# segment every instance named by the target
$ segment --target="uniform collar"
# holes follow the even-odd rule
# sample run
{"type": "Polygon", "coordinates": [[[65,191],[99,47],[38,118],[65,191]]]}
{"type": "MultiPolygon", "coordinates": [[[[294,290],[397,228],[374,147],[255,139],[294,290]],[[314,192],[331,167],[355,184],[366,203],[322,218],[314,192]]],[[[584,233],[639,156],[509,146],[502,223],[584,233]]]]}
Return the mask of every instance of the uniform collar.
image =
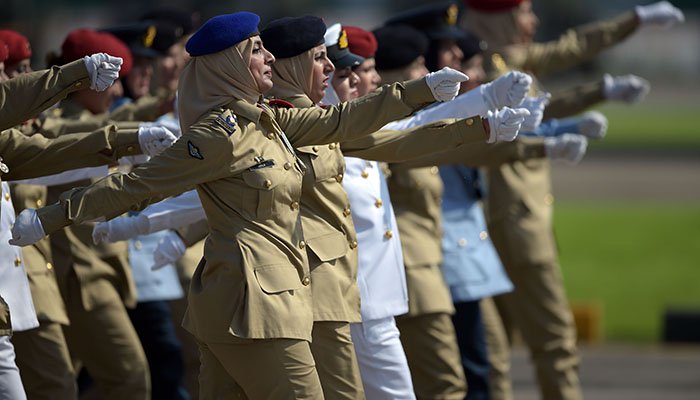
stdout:
{"type": "Polygon", "coordinates": [[[236,115],[244,118],[256,123],[258,123],[263,112],[263,109],[258,105],[254,105],[244,100],[237,99],[229,103],[227,107],[231,109],[236,115]]]}

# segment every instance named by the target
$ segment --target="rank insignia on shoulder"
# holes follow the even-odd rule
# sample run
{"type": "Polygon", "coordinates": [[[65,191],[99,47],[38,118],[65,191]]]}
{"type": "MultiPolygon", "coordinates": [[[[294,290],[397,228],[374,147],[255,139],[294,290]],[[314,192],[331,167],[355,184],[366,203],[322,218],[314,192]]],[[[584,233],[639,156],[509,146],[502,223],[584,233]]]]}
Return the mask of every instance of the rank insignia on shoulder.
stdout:
{"type": "Polygon", "coordinates": [[[204,157],[201,153],[198,147],[197,147],[190,141],[187,142],[187,143],[189,155],[194,158],[201,160],[205,159],[204,158],[204,157]]]}
{"type": "Polygon", "coordinates": [[[227,110],[220,115],[216,118],[216,122],[223,128],[227,131],[229,136],[236,132],[237,126],[237,116],[229,110],[227,110]]]}

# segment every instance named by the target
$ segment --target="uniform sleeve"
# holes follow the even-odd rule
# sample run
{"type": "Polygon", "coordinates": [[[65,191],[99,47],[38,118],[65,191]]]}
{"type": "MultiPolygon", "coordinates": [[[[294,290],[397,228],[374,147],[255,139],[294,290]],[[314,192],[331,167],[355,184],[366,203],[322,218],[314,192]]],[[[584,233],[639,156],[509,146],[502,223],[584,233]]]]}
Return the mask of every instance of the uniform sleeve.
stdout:
{"type": "Polygon", "coordinates": [[[202,205],[196,190],[191,190],[182,194],[151,205],[144,209],[138,216],[148,219],[149,233],[157,232],[162,230],[178,228],[189,225],[206,218],[202,205]]]}
{"type": "Polygon", "coordinates": [[[436,165],[457,164],[473,167],[489,167],[496,166],[515,161],[533,158],[541,158],[545,156],[543,138],[529,137],[531,138],[519,138],[512,142],[500,142],[493,144],[489,144],[484,141],[460,146],[453,150],[432,154],[401,164],[401,168],[407,169],[424,167],[436,165]]]}
{"type": "Polygon", "coordinates": [[[3,179],[12,180],[25,179],[49,175],[68,170],[91,166],[103,165],[112,163],[122,156],[140,153],[136,131],[118,131],[115,126],[108,126],[93,132],[67,135],[52,140],[39,135],[27,136],[16,130],[12,129],[0,133],[0,155],[10,171],[3,175],[3,179]]]}
{"type": "Polygon", "coordinates": [[[433,96],[424,79],[420,79],[403,83],[395,83],[391,85],[386,85],[372,93],[355,100],[325,109],[316,107],[301,109],[290,109],[280,108],[272,109],[277,122],[288,137],[294,147],[335,142],[343,142],[367,135],[378,130],[388,122],[402,118],[423,107],[435,101],[433,96]]]}
{"type": "Polygon", "coordinates": [[[138,99],[137,101],[126,104],[118,108],[109,114],[109,119],[116,121],[154,121],[160,116],[164,114],[167,110],[164,110],[164,104],[167,100],[157,96],[145,96],[138,99]]]}
{"type": "Polygon", "coordinates": [[[546,120],[552,118],[563,118],[578,114],[584,111],[592,106],[605,100],[603,93],[604,82],[600,81],[578,85],[553,93],[552,97],[549,104],[545,109],[543,119],[546,120]]]}
{"type": "Polygon", "coordinates": [[[22,75],[4,82],[0,83],[0,130],[4,130],[19,124],[38,114],[64,98],[71,92],[90,87],[89,79],[86,67],[82,60],[77,60],[71,63],[61,66],[55,66],[50,69],[22,75]]]}
{"type": "Polygon", "coordinates": [[[109,172],[109,167],[106,165],[96,167],[88,167],[66,171],[56,174],[35,178],[13,181],[10,183],[19,184],[39,185],[50,186],[61,185],[86,179],[89,179],[107,176],[109,172]]]}
{"type": "Polygon", "coordinates": [[[62,194],[59,203],[37,210],[45,232],[49,234],[72,223],[76,224],[105,217],[111,219],[129,210],[141,210],[145,205],[161,200],[162,196],[178,194],[196,185],[230,176],[233,153],[233,145],[225,131],[213,127],[201,126],[192,126],[189,132],[181,137],[167,150],[126,174],[120,173],[112,174],[87,187],[73,189],[62,194]]]}
{"type": "Polygon", "coordinates": [[[176,231],[183,241],[187,247],[190,247],[202,240],[205,239],[209,232],[208,220],[204,219],[192,224],[187,226],[176,229],[176,231]]]}
{"type": "Polygon", "coordinates": [[[410,128],[426,124],[445,119],[460,119],[471,116],[485,116],[488,110],[483,98],[478,88],[469,91],[458,96],[453,100],[448,102],[437,103],[430,107],[420,110],[410,117],[397,121],[391,122],[384,126],[384,129],[397,130],[410,128]]]}
{"type": "Polygon", "coordinates": [[[505,51],[508,64],[512,67],[532,72],[535,76],[542,76],[546,74],[566,69],[591,59],[604,50],[622,41],[635,31],[639,25],[639,19],[632,10],[617,17],[603,21],[589,24],[567,31],[557,40],[544,43],[536,43],[526,46],[514,46],[505,51]]]}
{"type": "Polygon", "coordinates": [[[401,162],[413,159],[437,152],[441,152],[477,142],[485,142],[488,138],[481,119],[477,117],[464,120],[443,120],[401,131],[387,130],[381,130],[363,138],[341,143],[343,154],[347,156],[386,162],[401,162]]]}

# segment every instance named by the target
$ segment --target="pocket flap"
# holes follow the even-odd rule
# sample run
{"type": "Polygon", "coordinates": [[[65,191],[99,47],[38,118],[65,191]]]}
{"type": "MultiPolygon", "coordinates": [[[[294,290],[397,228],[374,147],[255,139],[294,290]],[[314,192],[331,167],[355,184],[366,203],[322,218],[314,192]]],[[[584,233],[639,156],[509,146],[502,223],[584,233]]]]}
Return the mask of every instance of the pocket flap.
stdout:
{"type": "Polygon", "coordinates": [[[270,190],[282,182],[284,173],[275,167],[269,167],[267,168],[263,168],[251,171],[246,171],[241,174],[244,181],[250,186],[257,189],[266,190],[270,190]]]}
{"type": "Polygon", "coordinates": [[[307,239],[307,245],[321,261],[325,262],[340,258],[346,254],[348,250],[348,244],[345,235],[338,231],[311,239],[307,239]]]}
{"type": "Polygon", "coordinates": [[[268,265],[256,267],[254,270],[256,278],[262,290],[268,294],[273,294],[298,289],[303,286],[300,279],[297,271],[293,266],[287,265],[268,265]]]}

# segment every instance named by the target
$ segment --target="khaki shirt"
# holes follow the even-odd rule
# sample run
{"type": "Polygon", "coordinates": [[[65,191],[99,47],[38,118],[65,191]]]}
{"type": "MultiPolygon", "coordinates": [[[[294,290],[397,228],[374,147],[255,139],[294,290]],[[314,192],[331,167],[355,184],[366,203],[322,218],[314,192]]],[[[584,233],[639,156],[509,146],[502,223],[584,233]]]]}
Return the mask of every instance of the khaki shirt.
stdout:
{"type": "MultiPolygon", "coordinates": [[[[551,262],[557,258],[556,245],[552,230],[552,206],[554,199],[551,193],[550,164],[547,158],[512,162],[488,170],[487,221],[492,238],[505,265],[511,267],[524,263],[530,264],[551,262]]],[[[491,57],[491,73],[500,74],[509,69],[522,69],[536,76],[565,69],[591,59],[602,51],[623,40],[636,30],[640,23],[634,12],[629,12],[609,20],[589,24],[566,32],[557,40],[545,43],[536,43],[526,46],[511,46],[503,52],[503,58],[491,57]]],[[[555,96],[551,110],[547,108],[545,112],[548,118],[568,116],[589,106],[595,101],[602,99],[602,84],[596,84],[555,96]]]]}
{"type": "Polygon", "coordinates": [[[0,131],[17,125],[41,112],[67,96],[71,92],[88,88],[90,83],[87,71],[83,60],[78,60],[62,66],[55,66],[48,70],[25,74],[13,79],[0,83],[0,131]]]}
{"type": "Polygon", "coordinates": [[[156,195],[171,195],[195,184],[207,217],[210,233],[205,245],[205,257],[195,272],[190,288],[189,307],[184,326],[203,341],[228,341],[232,335],[244,338],[292,338],[310,340],[313,317],[308,263],[299,210],[294,204],[301,200],[303,172],[293,150],[285,145],[283,132],[296,147],[349,140],[374,132],[388,121],[403,117],[434,100],[423,79],[402,84],[389,85],[361,99],[330,108],[271,109],[265,105],[252,105],[243,101],[234,101],[224,109],[214,110],[195,124],[169,149],[128,174],[113,174],[91,186],[64,193],[60,203],[38,210],[45,232],[51,233],[70,223],[81,223],[101,216],[114,217],[132,207],[143,207],[156,195]]]}

